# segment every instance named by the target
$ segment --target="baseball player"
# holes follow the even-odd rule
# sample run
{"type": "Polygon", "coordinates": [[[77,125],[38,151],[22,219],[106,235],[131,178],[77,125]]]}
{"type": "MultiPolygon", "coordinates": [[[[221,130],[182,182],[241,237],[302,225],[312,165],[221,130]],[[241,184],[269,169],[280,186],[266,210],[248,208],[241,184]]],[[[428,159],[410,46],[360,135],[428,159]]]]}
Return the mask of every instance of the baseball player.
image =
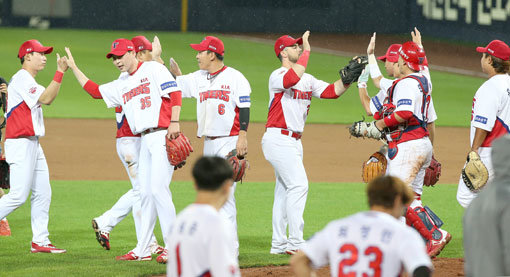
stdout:
{"type": "MultiPolygon", "coordinates": [[[[165,135],[170,139],[178,138],[180,132],[179,119],[181,104],[181,93],[174,79],[164,66],[156,62],[140,62],[136,59],[133,42],[126,39],[117,39],[112,43],[111,50],[106,57],[113,58],[113,63],[122,73],[117,80],[99,86],[87,78],[79,69],[75,63],[70,50],[66,48],[68,56],[68,64],[80,84],[90,94],[95,94],[99,92],[108,107],[122,107],[133,134],[141,134],[139,163],[138,172],[141,202],[141,218],[139,239],[136,248],[124,255],[116,257],[119,260],[149,261],[152,259],[149,245],[157,218],[159,219],[165,243],[167,245],[170,227],[175,218],[175,208],[173,204],[169,187],[174,169],[169,163],[165,147],[165,135]]],[[[160,256],[166,255],[165,250],[160,256]]]]}
{"type": "Polygon", "coordinates": [[[200,158],[195,164],[192,171],[197,192],[196,201],[179,213],[169,235],[167,271],[167,276],[183,277],[190,276],[240,276],[236,251],[234,243],[234,235],[229,221],[218,212],[231,196],[230,190],[233,188],[232,167],[224,158],[211,156],[200,158]]]}
{"type": "Polygon", "coordinates": [[[305,72],[310,52],[310,46],[308,39],[310,32],[306,31],[301,38],[295,39],[287,35],[282,36],[276,40],[274,48],[276,56],[281,62],[281,67],[272,72],[269,78],[269,109],[266,130],[262,140],[262,147],[265,157],[274,168],[276,180],[272,224],[273,229],[271,254],[294,254],[304,242],[303,237],[304,220],[303,216],[308,190],[308,181],[303,162],[303,152],[301,138],[311,102],[312,97],[327,99],[336,99],[346,91],[347,87],[339,80],[332,84],[319,80],[305,72]],[[288,239],[286,234],[287,224],[289,228],[289,234],[288,239]]]}
{"type": "Polygon", "coordinates": [[[46,47],[36,40],[28,40],[21,45],[18,54],[22,67],[12,78],[8,88],[8,102],[6,118],[6,131],[5,152],[6,160],[10,167],[10,180],[11,188],[9,193],[0,199],[0,219],[4,218],[23,204],[31,191],[31,219],[33,236],[31,246],[31,253],[65,253],[67,250],[56,248],[49,239],[48,224],[51,199],[51,190],[48,167],[45,156],[38,138],[44,136],[45,132],[42,109],[42,105],[50,105],[56,97],[59,91],[64,73],[67,69],[66,57],[61,58],[57,53],[57,70],[50,84],[45,88],[37,83],[35,79],[38,73],[44,69],[47,61],[46,54],[53,52],[53,47],[46,47]]]}
{"type": "MultiPolygon", "coordinates": [[[[104,249],[109,250],[110,246],[109,236],[112,229],[132,211],[137,237],[139,239],[141,216],[140,207],[141,209],[140,191],[138,177],[138,166],[140,147],[140,134],[133,134],[121,107],[115,107],[117,126],[116,143],[116,147],[118,155],[127,172],[133,187],[120,198],[110,210],[92,220],[92,226],[95,231],[97,240],[104,249]]],[[[152,50],[152,44],[143,36],[135,36],[132,40],[138,61],[143,62],[153,61],[152,50]]],[[[150,245],[151,254],[161,254],[165,249],[158,244],[156,237],[152,234],[150,245]]],[[[156,51],[161,49],[158,38],[155,36],[154,41],[156,51]]],[[[154,57],[162,61],[160,57],[161,51],[158,51],[154,57]]],[[[102,99],[101,94],[91,96],[96,99],[102,99]]]]}
{"type": "Polygon", "coordinates": [[[464,268],[465,276],[510,276],[510,254],[509,250],[510,240],[510,211],[508,207],[510,196],[510,162],[510,136],[506,135],[495,140],[492,145],[492,163],[494,170],[494,177],[490,185],[479,194],[466,209],[464,214],[463,227],[464,239],[463,239],[465,259],[464,268]]]}
{"type": "Polygon", "coordinates": [[[410,203],[413,199],[413,193],[405,183],[397,177],[383,176],[372,180],[367,187],[367,195],[370,211],[361,212],[348,217],[330,222],[324,229],[318,232],[308,241],[304,244],[299,252],[291,258],[290,263],[296,276],[312,276],[312,267],[318,268],[330,264],[331,276],[399,276],[404,272],[409,273],[405,276],[431,276],[432,264],[425,250],[425,245],[416,231],[400,222],[398,218],[402,215],[405,205],[410,203]]]}
{"type": "MultiPolygon", "coordinates": [[[[4,78],[0,77],[0,94],[2,99],[1,104],[2,107],[5,113],[5,111],[6,101],[3,100],[7,99],[5,97],[7,93],[7,82],[4,78]]],[[[11,232],[9,224],[6,217],[5,219],[0,219],[0,236],[10,236],[11,232]]],[[[4,142],[5,138],[4,134],[3,129],[5,126],[5,118],[3,122],[0,126],[1,147],[0,148],[0,159],[5,159],[4,148],[4,142]]],[[[4,190],[3,192],[2,188],[0,184],[0,198],[5,195],[4,190]]],[[[2,178],[4,177],[3,175],[2,178]]]]}
{"type": "MultiPolygon", "coordinates": [[[[224,44],[218,37],[207,36],[198,44],[190,44],[191,48],[198,51],[196,57],[200,70],[183,76],[177,64],[172,58],[170,64],[171,71],[176,77],[177,82],[182,91],[183,97],[195,98],[197,102],[197,122],[198,126],[197,137],[204,137],[204,156],[217,156],[225,158],[231,150],[236,149],[239,157],[243,157],[248,153],[247,132],[249,121],[251,88],[249,83],[242,73],[232,67],[228,67],[223,63],[224,53],[224,44]]],[[[236,211],[236,204],[234,194],[236,186],[234,181],[230,197],[220,211],[233,225],[236,248],[238,248],[236,211]]]]}
{"type": "MultiPolygon", "coordinates": [[[[399,50],[398,69],[402,78],[394,82],[387,92],[388,96],[384,104],[374,117],[377,120],[371,123],[359,122],[353,125],[368,126],[359,135],[380,139],[382,135],[381,130],[385,129],[386,137],[388,144],[388,163],[387,174],[398,177],[410,185],[415,193],[415,199],[407,209],[406,218],[407,223],[415,228],[427,242],[427,250],[431,257],[436,257],[451,239],[451,235],[444,230],[440,229],[443,223],[428,207],[423,207],[421,200],[425,171],[430,164],[432,157],[432,144],[429,137],[428,124],[436,117],[431,104],[431,87],[430,78],[426,72],[423,64],[425,56],[422,46],[415,42],[410,41],[403,44],[399,50]]],[[[369,64],[376,63],[375,57],[372,53],[369,57],[369,64]]],[[[375,35],[371,40],[375,40],[375,35]]]]}
{"type": "MultiPolygon", "coordinates": [[[[494,40],[485,47],[476,47],[477,52],[483,53],[481,60],[482,71],[488,75],[488,80],[479,88],[474,96],[472,105],[470,137],[471,151],[477,152],[489,173],[489,182],[493,179],[494,172],[491,160],[491,147],[492,141],[502,135],[510,132],[510,78],[508,74],[510,71],[510,47],[502,41],[498,40],[494,40]]],[[[467,188],[462,178],[460,176],[457,194],[457,201],[462,207],[466,208],[478,193],[467,188]]]]}

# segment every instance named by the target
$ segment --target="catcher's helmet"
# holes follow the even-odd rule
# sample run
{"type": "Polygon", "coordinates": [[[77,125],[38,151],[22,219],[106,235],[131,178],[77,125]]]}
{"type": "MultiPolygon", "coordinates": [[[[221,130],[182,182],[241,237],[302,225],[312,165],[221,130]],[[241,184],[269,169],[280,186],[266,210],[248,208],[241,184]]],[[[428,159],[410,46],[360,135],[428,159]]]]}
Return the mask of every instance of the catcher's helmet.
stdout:
{"type": "Polygon", "coordinates": [[[418,71],[423,70],[424,66],[425,58],[425,53],[422,47],[419,46],[415,43],[411,41],[407,41],[409,42],[405,42],[399,50],[399,54],[410,68],[416,71],[418,71]]]}

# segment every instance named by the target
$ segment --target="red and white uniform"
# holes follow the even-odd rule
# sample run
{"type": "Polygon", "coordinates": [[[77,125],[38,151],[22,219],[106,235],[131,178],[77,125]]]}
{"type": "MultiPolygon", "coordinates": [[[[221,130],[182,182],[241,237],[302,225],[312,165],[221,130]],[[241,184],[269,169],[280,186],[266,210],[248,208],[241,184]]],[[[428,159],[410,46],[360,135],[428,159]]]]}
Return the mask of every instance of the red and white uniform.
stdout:
{"type": "Polygon", "coordinates": [[[37,83],[27,70],[21,69],[13,76],[8,88],[8,97],[5,150],[6,160],[10,166],[10,180],[11,188],[9,193],[0,199],[0,219],[2,219],[22,205],[26,200],[31,191],[31,218],[33,236],[32,242],[42,245],[50,244],[48,228],[49,210],[51,199],[51,189],[47,162],[38,138],[44,136],[45,132],[42,107],[38,100],[46,88],[37,83]]]}
{"type": "MultiPolygon", "coordinates": [[[[478,151],[482,161],[489,171],[489,182],[493,179],[494,175],[491,156],[492,147],[491,147],[493,140],[501,136],[510,132],[510,76],[507,74],[497,74],[485,82],[477,91],[473,99],[471,119],[470,141],[471,147],[474,139],[476,128],[482,129],[488,132],[488,134],[478,151]]],[[[457,194],[457,199],[460,205],[466,208],[478,194],[469,190],[464,183],[460,176],[457,194]]]]}
{"type": "Polygon", "coordinates": [[[296,74],[292,79],[291,74],[285,75],[290,70],[282,66],[271,74],[269,80],[269,109],[266,130],[262,140],[262,147],[265,157],[274,168],[276,180],[272,222],[273,232],[271,253],[278,254],[286,251],[299,249],[304,241],[303,236],[304,221],[303,216],[308,190],[308,181],[303,162],[303,148],[300,140],[311,103],[312,97],[321,98],[337,98],[333,85],[317,79],[311,75],[306,73],[299,79],[296,74]],[[287,224],[289,228],[289,234],[288,239],[286,234],[287,224]]]}
{"type": "Polygon", "coordinates": [[[349,217],[331,222],[322,230],[316,233],[301,249],[311,261],[313,266],[317,268],[330,264],[331,276],[398,276],[404,271],[411,275],[417,267],[425,266],[432,269],[432,263],[426,251],[425,245],[419,234],[413,229],[403,224],[398,220],[386,213],[374,211],[358,213],[349,217]]]}
{"type": "MultiPolygon", "coordinates": [[[[249,83],[242,73],[230,67],[224,66],[221,70],[213,74],[209,74],[207,70],[201,70],[185,75],[177,77],[177,82],[182,91],[182,97],[189,98],[195,98],[197,105],[197,122],[198,126],[197,137],[205,137],[204,142],[204,156],[213,156],[226,157],[229,152],[236,148],[240,128],[239,113],[239,108],[249,108],[251,103],[250,100],[251,88],[249,83]]],[[[231,191],[231,195],[220,211],[232,224],[236,235],[235,239],[238,248],[237,234],[237,230],[235,193],[236,183],[234,183],[231,191]]]]}
{"type": "Polygon", "coordinates": [[[190,205],[180,212],[172,227],[171,231],[169,235],[167,269],[167,276],[183,277],[208,276],[240,276],[240,274],[234,240],[235,234],[231,232],[230,224],[216,209],[209,205],[196,203],[190,205]]]}
{"type": "MultiPolygon", "coordinates": [[[[140,148],[140,135],[134,135],[131,130],[124,113],[121,107],[115,107],[117,131],[116,134],[116,145],[117,153],[122,163],[126,170],[132,185],[132,188],[119,198],[117,202],[107,211],[100,216],[94,219],[98,225],[100,230],[109,232],[128,215],[132,212],[138,241],[139,239],[141,220],[141,210],[140,187],[138,179],[138,168],[140,148]]],[[[153,233],[150,245],[157,245],[157,241],[153,233]]]]}
{"type": "Polygon", "coordinates": [[[171,109],[170,93],[180,93],[175,80],[164,66],[156,62],[139,63],[137,70],[131,74],[126,72],[121,74],[118,80],[99,86],[99,90],[103,99],[108,107],[122,107],[133,134],[142,134],[141,139],[138,173],[138,178],[140,186],[141,206],[141,222],[139,239],[137,246],[133,251],[138,257],[145,257],[150,255],[149,245],[157,217],[159,218],[163,236],[166,245],[170,228],[175,218],[175,208],[173,204],[169,187],[174,169],[168,161],[165,146],[166,128],[170,125],[171,109]]]}

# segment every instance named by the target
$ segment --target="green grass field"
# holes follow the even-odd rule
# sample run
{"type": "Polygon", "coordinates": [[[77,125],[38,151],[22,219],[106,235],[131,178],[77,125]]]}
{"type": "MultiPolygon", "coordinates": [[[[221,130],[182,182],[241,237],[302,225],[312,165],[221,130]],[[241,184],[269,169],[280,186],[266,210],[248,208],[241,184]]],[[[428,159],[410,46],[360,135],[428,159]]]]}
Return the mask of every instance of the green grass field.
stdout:
{"type": "MultiPolygon", "coordinates": [[[[31,237],[29,201],[8,217],[13,231],[13,237],[0,237],[0,276],[55,275],[100,275],[115,276],[160,274],[165,272],[165,267],[154,262],[140,263],[117,262],[113,258],[132,249],[136,242],[133,222],[130,216],[116,227],[111,236],[112,251],[104,251],[97,243],[89,221],[110,208],[117,199],[131,187],[127,181],[110,182],[84,181],[76,182],[53,180],[53,199],[50,218],[50,237],[57,246],[66,248],[68,253],[60,255],[29,254],[31,237]]],[[[21,67],[16,55],[21,42],[37,37],[44,45],[55,46],[55,52],[49,55],[47,69],[39,74],[37,81],[46,86],[52,78],[56,67],[56,52],[63,54],[65,45],[70,47],[79,66],[90,78],[98,83],[104,83],[117,78],[119,72],[105,57],[113,40],[119,37],[130,38],[141,33],[150,38],[157,33],[162,43],[164,60],[174,57],[179,63],[184,73],[197,70],[195,53],[187,44],[199,42],[205,34],[194,33],[93,31],[77,30],[49,30],[45,31],[13,28],[0,28],[0,59],[2,63],[0,75],[8,79],[21,67]]],[[[245,183],[238,186],[237,194],[240,247],[240,263],[242,267],[288,263],[288,257],[270,255],[271,229],[271,217],[274,183],[245,183]]],[[[274,56],[273,45],[249,42],[218,35],[226,45],[226,64],[242,71],[250,82],[252,89],[251,121],[264,122],[267,115],[268,96],[267,85],[269,74],[280,65],[274,56]]],[[[363,184],[343,183],[311,183],[309,196],[305,213],[305,236],[308,237],[325,226],[328,221],[366,209],[363,184]]],[[[484,79],[432,71],[434,103],[439,117],[437,124],[441,126],[469,126],[472,97],[484,79]]],[[[79,86],[72,73],[68,72],[65,76],[59,96],[50,107],[45,107],[45,116],[61,118],[114,118],[114,112],[105,108],[104,103],[90,98],[79,86]]],[[[462,210],[455,200],[457,185],[441,185],[427,190],[423,199],[446,223],[444,228],[452,233],[454,239],[443,252],[442,257],[462,257],[462,210]]],[[[353,87],[337,101],[323,101],[315,99],[307,123],[350,123],[359,119],[363,113],[359,100],[357,89],[353,87]]],[[[307,72],[330,83],[338,79],[337,69],[347,63],[348,58],[312,52],[307,72]]],[[[193,201],[194,193],[190,182],[174,182],[171,186],[174,201],[178,211],[193,201]]],[[[184,101],[181,116],[184,120],[195,120],[195,101],[189,99],[184,101]]],[[[370,94],[375,94],[374,86],[370,86],[370,94]]],[[[161,242],[161,235],[158,227],[156,233],[161,242]]],[[[313,47],[313,34],[310,39],[313,47]]]]}
{"type": "MultiPolygon", "coordinates": [[[[155,35],[159,36],[163,49],[163,58],[166,62],[171,57],[176,58],[184,74],[198,69],[195,58],[196,52],[189,47],[189,43],[197,43],[206,35],[201,33],[148,32],[91,31],[87,30],[40,30],[13,28],[0,28],[0,36],[2,40],[0,47],[0,59],[2,63],[0,75],[8,79],[21,67],[16,57],[19,47],[23,41],[34,38],[39,39],[43,44],[54,46],[54,53],[48,55],[47,68],[38,75],[37,79],[44,87],[51,81],[56,67],[56,53],[63,55],[65,46],[70,47],[78,65],[89,78],[100,84],[118,78],[119,71],[105,57],[113,40],[119,37],[130,38],[141,33],[151,39],[155,35]]],[[[273,45],[250,42],[218,35],[224,41],[226,49],[225,63],[241,71],[251,83],[252,92],[251,121],[264,123],[267,117],[268,95],[267,87],[269,74],[280,65],[274,54],[273,45]]],[[[437,122],[438,126],[469,126],[472,98],[479,86],[483,83],[484,79],[434,71],[432,77],[434,86],[433,93],[436,110],[439,118],[437,122]]],[[[68,72],[64,78],[59,96],[51,106],[45,108],[45,117],[78,118],[113,118],[113,111],[106,109],[103,102],[91,99],[79,86],[72,73],[68,72]]],[[[309,118],[307,123],[351,123],[359,119],[363,112],[358,95],[357,89],[354,85],[348,92],[337,101],[314,99],[309,118]]],[[[329,82],[337,80],[339,67],[345,65],[349,58],[313,52],[313,34],[310,39],[312,46],[312,53],[307,71],[316,77],[329,82]]],[[[181,118],[188,120],[195,120],[195,100],[188,99],[184,101],[181,118]]],[[[369,91],[373,96],[376,92],[373,85],[369,85],[369,91]]],[[[381,70],[385,71],[381,63],[381,70]]]]}
{"type": "MultiPolygon", "coordinates": [[[[107,182],[93,181],[52,181],[53,195],[50,213],[50,238],[54,244],[67,249],[68,253],[60,255],[38,254],[29,254],[32,234],[30,227],[30,206],[28,202],[8,217],[12,229],[13,237],[0,237],[0,276],[84,275],[93,276],[133,276],[165,273],[166,267],[155,262],[121,262],[114,259],[116,255],[124,254],[136,245],[133,219],[130,215],[111,232],[112,251],[105,251],[98,244],[90,224],[91,219],[109,209],[118,198],[131,187],[128,181],[107,182]],[[108,193],[98,194],[99,190],[108,193]]],[[[271,217],[274,183],[244,183],[238,185],[236,196],[238,207],[238,222],[240,245],[240,266],[245,267],[288,263],[288,256],[277,256],[269,254],[271,239],[271,217]]],[[[311,185],[305,215],[305,238],[322,228],[331,220],[367,209],[364,193],[365,184],[354,184],[315,183],[311,185]]],[[[462,257],[462,233],[461,224],[462,208],[455,202],[456,185],[442,185],[427,189],[423,199],[446,223],[445,227],[454,237],[439,257],[462,257]],[[451,203],[448,207],[443,203],[451,203]]],[[[173,182],[171,186],[174,202],[178,212],[193,201],[195,195],[190,182],[173,182]]],[[[160,228],[156,227],[156,235],[162,243],[160,228]]]]}

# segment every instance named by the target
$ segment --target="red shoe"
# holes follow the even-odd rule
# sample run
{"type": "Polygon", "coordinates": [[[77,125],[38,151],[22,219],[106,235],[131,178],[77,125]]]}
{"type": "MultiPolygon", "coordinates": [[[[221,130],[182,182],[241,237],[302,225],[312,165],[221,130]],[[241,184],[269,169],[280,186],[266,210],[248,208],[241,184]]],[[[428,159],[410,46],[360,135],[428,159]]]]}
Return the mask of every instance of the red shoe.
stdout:
{"type": "Polygon", "coordinates": [[[4,220],[0,220],[0,236],[11,236],[11,231],[8,222],[6,218],[2,219],[4,220]]]}
{"type": "Polygon", "coordinates": [[[161,246],[156,243],[152,245],[150,245],[150,248],[151,254],[158,254],[158,255],[163,253],[165,249],[165,248],[161,246]]]}
{"type": "Polygon", "coordinates": [[[133,261],[151,261],[153,257],[149,256],[143,257],[136,256],[134,252],[132,251],[131,251],[126,254],[121,256],[117,256],[116,259],[116,260],[133,261]]]}
{"type": "Polygon", "coordinates": [[[109,236],[109,232],[103,231],[100,230],[98,225],[95,219],[93,219],[92,222],[92,227],[94,230],[96,235],[96,239],[102,247],[106,250],[110,250],[109,236]]]}
{"type": "Polygon", "coordinates": [[[164,249],[164,250],[156,259],[157,262],[160,263],[165,264],[167,263],[168,255],[167,249],[164,249]]]}
{"type": "Polygon", "coordinates": [[[40,245],[33,242],[32,241],[31,248],[31,253],[51,253],[55,254],[66,253],[66,250],[64,249],[59,249],[54,246],[55,245],[50,244],[44,245],[40,245]]]}
{"type": "Polygon", "coordinates": [[[440,229],[438,230],[442,233],[441,239],[437,240],[433,239],[428,241],[427,244],[427,250],[429,257],[433,258],[439,255],[440,253],[444,248],[450,241],[452,238],[451,233],[450,235],[447,231],[440,229]]]}

